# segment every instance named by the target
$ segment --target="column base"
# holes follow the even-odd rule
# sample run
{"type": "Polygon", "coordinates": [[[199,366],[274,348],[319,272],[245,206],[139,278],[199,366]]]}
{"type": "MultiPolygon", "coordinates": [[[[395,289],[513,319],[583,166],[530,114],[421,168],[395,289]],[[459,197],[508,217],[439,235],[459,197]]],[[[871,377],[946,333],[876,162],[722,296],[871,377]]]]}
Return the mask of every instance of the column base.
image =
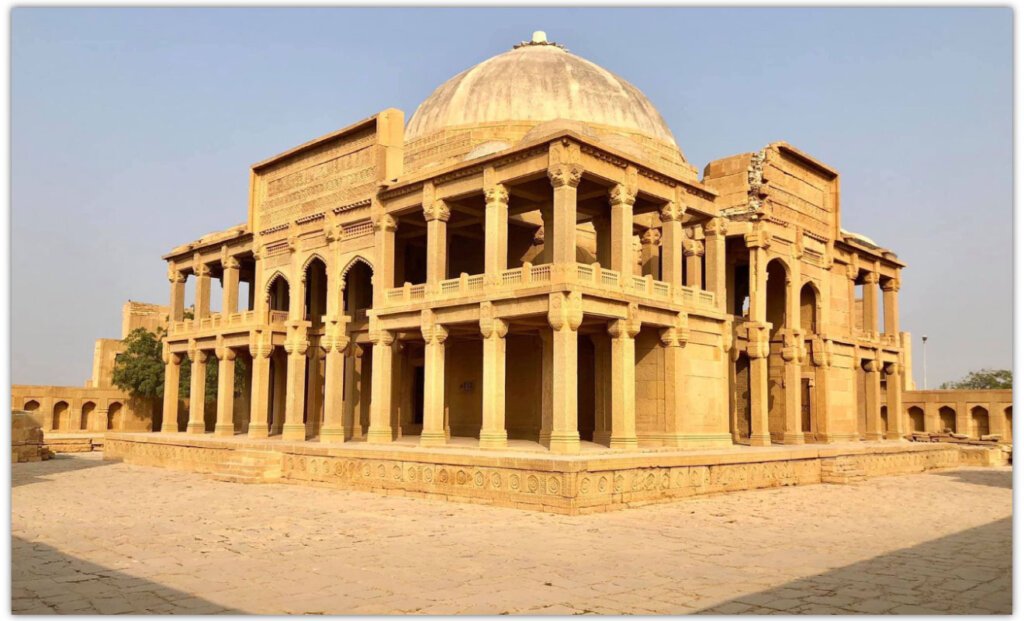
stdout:
{"type": "Polygon", "coordinates": [[[163,433],[177,433],[178,429],[176,424],[172,425],[166,425],[161,427],[160,432],[163,433]]]}
{"type": "Polygon", "coordinates": [[[430,447],[443,446],[447,444],[447,435],[442,431],[427,431],[425,430],[421,432],[420,437],[419,445],[423,447],[430,447]]]}
{"type": "Polygon", "coordinates": [[[381,428],[375,428],[371,427],[367,432],[366,437],[366,442],[370,444],[384,444],[393,442],[392,433],[391,429],[389,427],[381,428]]]}
{"type": "Polygon", "coordinates": [[[888,432],[885,436],[885,440],[891,440],[896,441],[903,440],[903,434],[896,432],[888,432]]]}
{"type": "Polygon", "coordinates": [[[725,433],[721,434],[672,434],[666,437],[664,441],[664,446],[685,449],[711,449],[732,447],[735,442],[732,434],[725,433]]]}
{"type": "Polygon", "coordinates": [[[190,434],[201,434],[205,433],[205,423],[193,423],[188,423],[186,431],[190,434]]]}
{"type": "Polygon", "coordinates": [[[234,436],[235,432],[233,424],[216,424],[214,431],[214,435],[221,437],[229,437],[234,436]]]}
{"type": "Polygon", "coordinates": [[[270,431],[270,435],[281,435],[282,433],[282,427],[280,426],[273,426],[270,431]]]}
{"type": "Polygon", "coordinates": [[[265,439],[269,437],[269,431],[266,424],[258,425],[254,426],[250,424],[247,436],[252,439],[265,439]]]}
{"type": "Polygon", "coordinates": [[[320,442],[330,442],[337,443],[344,442],[346,433],[345,429],[341,427],[322,427],[320,433],[320,442]]]}
{"type": "Polygon", "coordinates": [[[486,449],[500,449],[507,448],[508,444],[507,439],[507,432],[503,431],[487,432],[482,431],[480,435],[479,448],[486,449]]]}
{"type": "Polygon", "coordinates": [[[610,432],[606,431],[595,431],[593,435],[593,443],[600,444],[605,446],[609,446],[611,442],[611,436],[610,432]]]}
{"type": "Polygon", "coordinates": [[[550,452],[562,454],[572,454],[579,453],[580,449],[580,439],[578,433],[556,434],[552,432],[548,448],[550,452]]]}
{"type": "Polygon", "coordinates": [[[638,448],[638,441],[636,437],[616,437],[612,436],[609,441],[609,447],[613,449],[634,449],[638,448]]]}
{"type": "Polygon", "coordinates": [[[879,441],[884,438],[884,434],[877,432],[869,432],[864,434],[864,441],[879,441]]]}
{"type": "Polygon", "coordinates": [[[795,433],[788,432],[783,435],[782,443],[788,445],[801,445],[805,443],[805,438],[803,432],[795,433]]]}
{"type": "Polygon", "coordinates": [[[771,438],[770,434],[762,434],[756,435],[752,434],[749,439],[749,445],[751,446],[764,447],[771,446],[771,438]]]}
{"type": "Polygon", "coordinates": [[[306,425],[301,423],[297,424],[286,424],[283,426],[282,433],[282,439],[286,441],[304,441],[306,438],[306,425]]]}

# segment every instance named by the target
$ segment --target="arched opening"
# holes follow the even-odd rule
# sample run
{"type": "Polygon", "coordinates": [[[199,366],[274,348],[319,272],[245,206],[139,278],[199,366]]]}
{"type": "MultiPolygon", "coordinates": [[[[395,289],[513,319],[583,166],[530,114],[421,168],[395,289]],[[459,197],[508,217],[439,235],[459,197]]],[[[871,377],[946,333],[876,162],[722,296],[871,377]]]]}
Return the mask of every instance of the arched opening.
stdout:
{"type": "Polygon", "coordinates": [[[925,432],[925,415],[923,410],[917,406],[911,406],[908,411],[912,431],[917,432],[925,432]]]}
{"type": "Polygon", "coordinates": [[[319,257],[315,257],[307,263],[304,272],[305,287],[304,312],[303,318],[312,323],[312,329],[317,330],[322,324],[322,317],[326,313],[327,299],[327,282],[326,265],[319,257]]]}
{"type": "Polygon", "coordinates": [[[975,438],[980,438],[989,434],[990,425],[989,424],[989,415],[988,411],[984,406],[974,406],[971,410],[971,435],[975,438]]]}
{"type": "Polygon", "coordinates": [[[92,402],[87,402],[82,406],[80,425],[80,430],[88,430],[94,428],[94,420],[96,405],[92,402]]]}
{"type": "Polygon", "coordinates": [[[40,406],[39,402],[35,400],[30,400],[24,403],[23,411],[27,412],[31,414],[37,412],[40,406]]]}
{"type": "Polygon", "coordinates": [[[64,401],[59,401],[54,405],[52,413],[52,421],[51,430],[56,431],[66,428],[69,408],[68,403],[64,401]]]}
{"type": "Polygon", "coordinates": [[[814,287],[811,283],[807,283],[801,288],[800,295],[800,325],[805,334],[816,334],[818,331],[817,318],[817,293],[814,287]]]}
{"type": "Polygon", "coordinates": [[[1004,409],[1004,414],[1005,420],[1004,425],[1005,431],[1005,435],[1003,439],[1007,441],[1012,441],[1012,406],[1009,406],[1004,409]]]}
{"type": "Polygon", "coordinates": [[[954,409],[948,406],[943,406],[939,409],[940,425],[940,431],[945,432],[945,431],[956,432],[956,413],[954,409]]]}
{"type": "Polygon", "coordinates": [[[267,289],[269,297],[269,308],[271,311],[288,312],[290,305],[290,287],[288,281],[282,274],[279,273],[274,276],[267,289]]]}
{"type": "Polygon", "coordinates": [[[733,436],[736,441],[748,444],[750,437],[752,420],[751,416],[750,387],[750,361],[747,353],[740,353],[735,363],[735,373],[734,402],[735,408],[733,436]]]}
{"type": "Polygon", "coordinates": [[[766,320],[772,324],[770,334],[773,338],[785,325],[786,319],[786,289],[787,271],[784,263],[778,259],[772,259],[767,266],[766,311],[766,320]]]}
{"type": "Polygon", "coordinates": [[[318,434],[323,415],[325,376],[325,362],[320,347],[320,340],[323,336],[323,318],[327,311],[327,274],[325,262],[319,257],[314,256],[306,265],[304,272],[304,285],[303,318],[310,322],[309,337],[309,355],[306,367],[305,387],[306,393],[303,419],[306,426],[307,437],[312,437],[318,434]]]}
{"type": "Polygon", "coordinates": [[[366,319],[366,310],[372,307],[373,293],[372,270],[370,266],[360,259],[356,259],[344,275],[343,305],[345,313],[353,321],[362,321],[366,319]]]}
{"type": "Polygon", "coordinates": [[[121,414],[122,406],[120,402],[115,402],[109,405],[106,423],[106,430],[113,430],[120,429],[122,421],[121,420],[121,414]]]}
{"type": "Polygon", "coordinates": [[[882,405],[880,409],[881,425],[881,429],[882,433],[888,433],[889,429],[888,410],[886,405],[882,405]]]}

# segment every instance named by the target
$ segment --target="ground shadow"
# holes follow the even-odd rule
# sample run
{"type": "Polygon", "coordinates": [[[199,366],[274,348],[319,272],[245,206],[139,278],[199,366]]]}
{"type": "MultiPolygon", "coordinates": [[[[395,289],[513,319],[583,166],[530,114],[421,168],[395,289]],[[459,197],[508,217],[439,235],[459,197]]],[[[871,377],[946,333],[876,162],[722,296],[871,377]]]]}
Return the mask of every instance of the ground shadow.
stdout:
{"type": "MultiPolygon", "coordinates": [[[[989,524],[930,541],[817,575],[793,581],[775,588],[743,596],[699,610],[695,614],[1012,614],[1012,518],[1008,517],[989,524]]],[[[885,529],[885,523],[879,523],[879,529],[885,529]]]]}
{"type": "Polygon", "coordinates": [[[228,608],[187,593],[68,555],[49,545],[13,536],[11,551],[11,608],[13,614],[237,614],[246,612],[228,608]]]}
{"type": "Polygon", "coordinates": [[[12,464],[11,475],[11,488],[29,484],[49,481],[48,476],[61,473],[111,465],[113,462],[103,460],[99,453],[90,454],[57,454],[51,459],[43,461],[18,463],[12,464]]]}
{"type": "Polygon", "coordinates": [[[955,470],[950,471],[931,473],[939,476],[943,476],[952,478],[965,483],[1009,489],[1012,489],[1012,470],[955,470]]]}

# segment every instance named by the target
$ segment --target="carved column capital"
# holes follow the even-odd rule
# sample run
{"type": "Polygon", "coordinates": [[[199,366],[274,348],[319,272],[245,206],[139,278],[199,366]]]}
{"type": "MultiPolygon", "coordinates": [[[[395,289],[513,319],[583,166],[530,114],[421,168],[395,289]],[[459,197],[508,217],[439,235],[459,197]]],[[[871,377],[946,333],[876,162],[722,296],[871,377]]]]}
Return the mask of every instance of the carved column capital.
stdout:
{"type": "Polygon", "coordinates": [[[450,218],[451,213],[449,208],[444,200],[438,199],[423,205],[424,219],[429,222],[437,220],[444,222],[448,222],[450,218]]]}
{"type": "Polygon", "coordinates": [[[573,164],[558,164],[549,168],[547,173],[552,186],[556,188],[563,187],[570,187],[574,188],[578,187],[582,177],[583,169],[581,166],[573,164]]]}
{"type": "Polygon", "coordinates": [[[554,331],[560,331],[566,328],[573,331],[577,330],[581,324],[583,316],[582,303],[582,296],[580,292],[564,293],[549,293],[548,323],[554,331]]]}
{"type": "Polygon", "coordinates": [[[879,274],[875,272],[867,272],[863,278],[863,283],[866,285],[874,285],[879,283],[879,274]]]}
{"type": "Polygon", "coordinates": [[[509,193],[506,187],[502,184],[496,184],[489,187],[485,188],[484,192],[485,198],[485,202],[487,206],[502,204],[507,205],[509,198],[509,193]]]}
{"type": "Polygon", "coordinates": [[[189,344],[189,348],[187,352],[188,357],[193,364],[202,364],[206,363],[208,359],[208,355],[207,351],[200,349],[194,341],[189,344]]]}
{"type": "Polygon", "coordinates": [[[377,216],[373,221],[373,226],[375,231],[388,232],[394,232],[398,227],[396,220],[390,214],[382,213],[377,216]]]}
{"type": "Polygon", "coordinates": [[[686,207],[675,201],[669,201],[659,209],[659,218],[663,223],[672,222],[680,222],[682,219],[686,211],[686,207]]]}
{"type": "Polygon", "coordinates": [[[623,205],[634,206],[636,199],[636,194],[628,187],[624,184],[620,183],[612,187],[609,193],[609,200],[612,205],[623,205]]]}
{"type": "Polygon", "coordinates": [[[683,254],[688,257],[697,256],[704,256],[704,244],[698,240],[687,238],[683,238],[683,254]]]}
{"type": "Polygon", "coordinates": [[[744,234],[744,239],[747,249],[766,249],[770,247],[770,236],[769,232],[759,227],[744,234]]]}
{"type": "Polygon", "coordinates": [[[703,226],[705,237],[725,237],[727,230],[727,225],[725,219],[720,217],[716,217],[708,220],[703,226]]]}
{"type": "Polygon", "coordinates": [[[662,235],[659,229],[654,228],[650,228],[645,231],[641,237],[641,244],[644,245],[654,246],[659,245],[662,235]]]}
{"type": "Polygon", "coordinates": [[[421,332],[423,339],[426,344],[436,343],[437,344],[443,344],[448,337],[449,331],[446,327],[437,321],[436,314],[430,310],[423,310],[421,313],[421,332]]]}
{"type": "Polygon", "coordinates": [[[484,302],[481,304],[479,324],[482,336],[486,339],[494,337],[499,338],[503,338],[507,335],[508,329],[508,321],[494,316],[494,310],[492,302],[484,302]]]}
{"type": "Polygon", "coordinates": [[[185,282],[186,276],[172,264],[168,264],[168,268],[167,277],[169,282],[174,284],[181,283],[185,282]]]}
{"type": "Polygon", "coordinates": [[[394,343],[394,333],[388,330],[375,328],[368,331],[368,338],[376,347],[377,345],[388,346],[394,343]]]}
{"type": "Polygon", "coordinates": [[[236,270],[240,268],[240,264],[237,258],[233,256],[227,255],[222,261],[222,269],[231,269],[236,270]]]}
{"type": "Polygon", "coordinates": [[[901,287],[901,283],[899,277],[890,278],[881,283],[881,287],[883,291],[890,292],[899,292],[901,287]]]}

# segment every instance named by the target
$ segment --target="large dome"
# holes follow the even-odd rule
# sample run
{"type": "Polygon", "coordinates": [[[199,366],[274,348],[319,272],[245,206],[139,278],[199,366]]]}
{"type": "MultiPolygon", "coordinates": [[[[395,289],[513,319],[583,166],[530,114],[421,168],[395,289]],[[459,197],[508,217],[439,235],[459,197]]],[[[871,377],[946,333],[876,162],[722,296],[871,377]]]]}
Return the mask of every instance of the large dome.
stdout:
{"type": "Polygon", "coordinates": [[[675,151],[677,161],[682,158],[671,132],[656,109],[641,91],[623,79],[593,63],[568,52],[559,45],[547,42],[543,33],[535,33],[532,41],[515,46],[512,50],[493,57],[455,76],[440,86],[416,109],[407,126],[405,136],[408,145],[425,147],[439,136],[462,136],[461,144],[466,144],[465,130],[482,127],[495,129],[490,136],[473,131],[470,149],[484,143],[509,146],[539,125],[554,121],[564,121],[569,127],[582,125],[596,135],[618,134],[646,147],[675,151]]]}

